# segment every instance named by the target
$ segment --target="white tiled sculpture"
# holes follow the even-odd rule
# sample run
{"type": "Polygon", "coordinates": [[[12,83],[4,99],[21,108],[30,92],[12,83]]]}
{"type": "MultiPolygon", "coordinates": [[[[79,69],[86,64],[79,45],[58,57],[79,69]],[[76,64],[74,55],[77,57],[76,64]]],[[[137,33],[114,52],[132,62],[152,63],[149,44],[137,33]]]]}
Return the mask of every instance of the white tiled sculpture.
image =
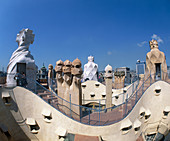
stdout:
{"type": "Polygon", "coordinates": [[[35,35],[32,32],[34,31],[28,29],[23,29],[18,33],[16,38],[16,42],[18,42],[18,47],[13,53],[10,59],[10,61],[7,68],[7,74],[8,72],[7,79],[7,85],[10,86],[16,86],[17,84],[16,79],[15,81],[14,77],[17,72],[21,74],[24,72],[27,78],[27,83],[29,84],[26,86],[34,90],[35,86],[36,74],[36,67],[35,62],[33,57],[30,53],[29,48],[30,44],[33,44],[35,35]]]}
{"type": "Polygon", "coordinates": [[[84,81],[89,80],[93,80],[97,81],[97,77],[98,65],[94,63],[94,57],[93,56],[89,56],[88,59],[88,63],[84,65],[84,69],[83,78],[84,81]]]}

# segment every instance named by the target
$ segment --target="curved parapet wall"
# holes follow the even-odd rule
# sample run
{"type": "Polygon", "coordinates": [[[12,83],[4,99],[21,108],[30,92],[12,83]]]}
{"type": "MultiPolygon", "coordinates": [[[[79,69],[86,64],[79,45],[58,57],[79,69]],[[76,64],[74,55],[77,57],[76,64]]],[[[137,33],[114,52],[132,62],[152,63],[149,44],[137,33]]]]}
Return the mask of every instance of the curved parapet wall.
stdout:
{"type": "MultiPolygon", "coordinates": [[[[17,106],[23,118],[26,119],[27,127],[30,128],[31,124],[35,124],[40,128],[37,128],[36,133],[32,132],[39,140],[46,141],[52,141],[56,140],[60,136],[64,136],[68,133],[78,134],[90,136],[100,136],[104,140],[110,141],[114,140],[118,140],[122,141],[126,140],[129,141],[137,139],[141,133],[148,134],[152,133],[157,132],[158,125],[162,122],[165,123],[165,128],[170,126],[170,114],[164,115],[164,111],[168,111],[168,106],[170,106],[169,102],[170,96],[168,92],[170,91],[170,85],[167,83],[162,81],[158,81],[148,88],[131,112],[121,121],[111,125],[105,126],[93,126],[82,124],[64,115],[44,101],[39,97],[35,94],[30,91],[25,89],[26,88],[17,87],[13,89],[14,94],[16,101],[17,106]],[[46,119],[48,116],[52,117],[46,119]]],[[[17,122],[10,117],[9,122],[16,123],[17,122]]],[[[11,128],[20,127],[16,124],[12,127],[9,126],[9,130],[11,128]]],[[[4,112],[1,107],[0,114],[4,112]]],[[[26,129],[21,129],[27,134],[29,132],[25,132],[26,129]]],[[[1,93],[5,91],[5,89],[1,89],[1,93]]],[[[4,110],[9,112],[8,107],[4,110]]],[[[131,107],[130,102],[127,108],[131,107]]],[[[15,115],[12,116],[16,119],[15,115]]],[[[119,110],[125,110],[120,108],[119,110]]],[[[3,102],[1,98],[1,103],[3,102]]]]}
{"type": "Polygon", "coordinates": [[[20,112],[20,108],[19,108],[15,98],[15,96],[13,92],[13,88],[0,88],[0,141],[2,138],[2,141],[23,141],[30,141],[30,139],[35,140],[33,141],[39,140],[34,135],[29,132],[29,129],[25,123],[25,120],[20,112]]]}

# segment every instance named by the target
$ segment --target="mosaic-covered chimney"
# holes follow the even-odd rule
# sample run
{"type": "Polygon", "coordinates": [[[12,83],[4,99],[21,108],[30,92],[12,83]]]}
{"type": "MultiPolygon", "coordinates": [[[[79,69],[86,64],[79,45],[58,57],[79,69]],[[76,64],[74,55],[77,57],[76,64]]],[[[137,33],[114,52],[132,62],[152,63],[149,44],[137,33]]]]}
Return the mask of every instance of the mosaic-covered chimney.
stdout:
{"type": "Polygon", "coordinates": [[[90,80],[94,80],[97,81],[98,80],[97,77],[98,70],[98,66],[95,62],[94,64],[94,57],[93,56],[89,56],[88,59],[88,63],[84,65],[83,80],[84,81],[90,80]]]}

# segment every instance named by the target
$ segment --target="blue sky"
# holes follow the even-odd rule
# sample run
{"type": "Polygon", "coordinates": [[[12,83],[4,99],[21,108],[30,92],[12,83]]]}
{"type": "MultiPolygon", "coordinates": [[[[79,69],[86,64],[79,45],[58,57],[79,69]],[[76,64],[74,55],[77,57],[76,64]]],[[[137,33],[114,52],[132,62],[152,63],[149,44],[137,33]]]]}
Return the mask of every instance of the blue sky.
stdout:
{"type": "Polygon", "coordinates": [[[170,65],[170,27],[170,0],[99,0],[50,0],[46,1],[38,0],[0,0],[0,70],[5,66],[5,69],[14,50],[17,49],[16,36],[19,31],[24,28],[28,28],[32,30],[35,35],[35,41],[30,47],[30,51],[34,58],[37,65],[41,68],[43,61],[47,67],[51,62],[55,67],[55,62],[60,59],[64,61],[68,58],[71,62],[78,57],[82,62],[83,66],[87,61],[87,57],[92,54],[95,58],[95,62],[99,65],[99,70],[103,70],[107,64],[111,64],[113,68],[127,66],[134,70],[135,66],[136,60],[140,59],[145,61],[146,53],[150,50],[148,42],[153,38],[159,39],[159,49],[165,53],[168,65],[170,65]]]}

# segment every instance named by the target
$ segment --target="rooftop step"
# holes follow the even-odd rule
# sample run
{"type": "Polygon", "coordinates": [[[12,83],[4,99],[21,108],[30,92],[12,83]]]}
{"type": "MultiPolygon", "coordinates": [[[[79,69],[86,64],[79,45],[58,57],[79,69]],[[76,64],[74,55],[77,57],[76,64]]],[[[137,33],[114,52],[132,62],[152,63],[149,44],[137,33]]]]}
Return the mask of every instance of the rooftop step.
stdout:
{"type": "Polygon", "coordinates": [[[52,94],[50,93],[38,93],[37,96],[38,94],[41,98],[50,96],[52,94]]]}
{"type": "Polygon", "coordinates": [[[97,136],[89,136],[83,135],[75,134],[74,141],[100,141],[99,137],[97,136]]]}

